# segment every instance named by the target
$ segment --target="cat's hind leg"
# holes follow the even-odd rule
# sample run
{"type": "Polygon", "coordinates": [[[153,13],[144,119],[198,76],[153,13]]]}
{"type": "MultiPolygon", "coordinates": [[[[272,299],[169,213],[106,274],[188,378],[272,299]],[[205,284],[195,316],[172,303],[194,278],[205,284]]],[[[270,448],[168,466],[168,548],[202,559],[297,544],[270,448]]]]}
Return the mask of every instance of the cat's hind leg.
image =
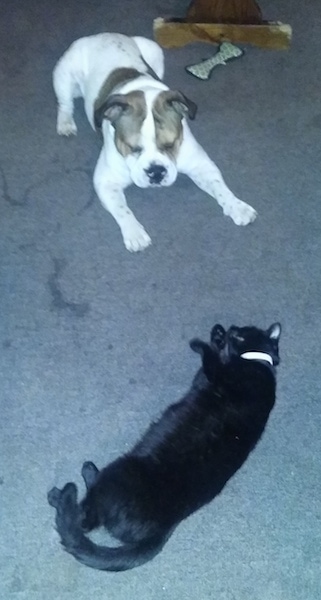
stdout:
{"type": "Polygon", "coordinates": [[[48,494],[48,503],[56,509],[56,528],[61,538],[63,545],[67,546],[72,546],[77,540],[81,532],[79,525],[79,507],[77,501],[77,488],[75,484],[70,482],[65,485],[63,489],[53,488],[48,494]]]}
{"type": "Polygon", "coordinates": [[[100,472],[93,462],[87,460],[82,467],[81,473],[85,483],[87,491],[85,498],[81,502],[79,506],[80,516],[79,518],[82,531],[87,533],[98,527],[98,523],[95,499],[95,492],[92,491],[97,481],[100,472]]]}
{"type": "Polygon", "coordinates": [[[218,350],[222,350],[224,347],[226,343],[226,331],[221,324],[215,324],[211,331],[211,343],[216,346],[218,350]]]}
{"type": "Polygon", "coordinates": [[[99,472],[98,468],[94,465],[94,463],[90,461],[85,461],[82,467],[81,474],[84,480],[86,487],[87,491],[91,489],[95,484],[98,478],[99,472]]]}
{"type": "Polygon", "coordinates": [[[213,382],[216,376],[217,368],[220,363],[219,351],[217,347],[208,344],[199,339],[195,338],[190,341],[190,345],[191,349],[201,355],[202,359],[202,364],[203,370],[209,382],[213,382]]]}
{"type": "Polygon", "coordinates": [[[61,497],[61,490],[60,490],[56,487],[54,487],[48,492],[47,497],[49,505],[56,509],[58,508],[61,497]]]}

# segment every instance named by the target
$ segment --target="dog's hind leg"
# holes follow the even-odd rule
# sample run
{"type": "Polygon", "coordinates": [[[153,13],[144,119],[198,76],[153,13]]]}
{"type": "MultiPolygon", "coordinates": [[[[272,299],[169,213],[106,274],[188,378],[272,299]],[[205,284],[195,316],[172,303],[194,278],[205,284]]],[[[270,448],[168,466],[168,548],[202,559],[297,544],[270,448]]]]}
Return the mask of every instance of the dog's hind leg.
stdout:
{"type": "Polygon", "coordinates": [[[135,41],[144,60],[153,70],[160,79],[163,79],[164,73],[164,56],[162,48],[155,42],[149,39],[138,36],[131,38],[135,41]]]}
{"type": "Polygon", "coordinates": [[[76,82],[69,64],[68,58],[65,54],[59,61],[53,71],[53,85],[57,100],[58,105],[57,122],[57,134],[67,136],[76,135],[77,129],[73,116],[74,102],[74,98],[81,95],[78,84],[76,82]]]}

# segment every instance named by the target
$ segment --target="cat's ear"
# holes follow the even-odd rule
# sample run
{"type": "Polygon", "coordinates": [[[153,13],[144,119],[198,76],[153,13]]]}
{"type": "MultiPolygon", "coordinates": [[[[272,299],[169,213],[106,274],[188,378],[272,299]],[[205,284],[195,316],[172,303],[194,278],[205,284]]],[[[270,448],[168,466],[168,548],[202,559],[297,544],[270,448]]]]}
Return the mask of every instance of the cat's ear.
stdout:
{"type": "Polygon", "coordinates": [[[202,357],[202,365],[204,372],[206,376],[209,381],[213,381],[215,375],[216,369],[217,359],[217,355],[210,346],[210,345],[196,338],[190,341],[190,346],[193,351],[199,353],[202,357]]]}
{"type": "Polygon", "coordinates": [[[270,339],[277,341],[279,340],[281,333],[281,327],[280,323],[276,322],[269,327],[267,331],[267,335],[268,335],[270,339]]]}
{"type": "Polygon", "coordinates": [[[218,324],[217,324],[212,328],[211,335],[211,343],[215,344],[220,351],[223,347],[224,347],[226,339],[226,331],[222,325],[218,324]]]}

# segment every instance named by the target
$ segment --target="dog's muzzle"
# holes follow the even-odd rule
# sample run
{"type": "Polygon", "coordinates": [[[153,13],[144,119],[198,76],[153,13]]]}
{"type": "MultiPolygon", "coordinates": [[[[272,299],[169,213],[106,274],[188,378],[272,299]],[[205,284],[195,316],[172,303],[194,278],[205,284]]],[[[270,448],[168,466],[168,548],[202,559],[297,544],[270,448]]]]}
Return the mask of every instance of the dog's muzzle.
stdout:
{"type": "Polygon", "coordinates": [[[146,168],[145,171],[151,185],[160,185],[167,173],[167,169],[162,165],[156,164],[157,163],[152,163],[147,170],[146,168]]]}

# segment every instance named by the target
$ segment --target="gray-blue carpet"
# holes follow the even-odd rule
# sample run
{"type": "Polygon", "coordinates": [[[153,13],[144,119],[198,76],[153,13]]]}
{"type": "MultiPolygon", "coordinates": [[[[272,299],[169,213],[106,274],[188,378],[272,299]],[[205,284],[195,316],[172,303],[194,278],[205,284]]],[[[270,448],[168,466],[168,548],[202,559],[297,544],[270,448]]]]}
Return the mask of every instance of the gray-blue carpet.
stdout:
{"type": "Polygon", "coordinates": [[[0,596],[5,599],[58,600],[155,600],[318,600],[321,596],[321,548],[320,459],[321,452],[320,351],[321,88],[320,84],[321,2],[261,1],[264,17],[293,24],[294,36],[290,52],[280,52],[247,47],[245,57],[215,69],[209,82],[200,82],[186,73],[184,66],[213,55],[216,47],[200,43],[166,51],[166,82],[197,102],[200,110],[191,130],[218,164],[232,190],[260,213],[255,224],[241,229],[223,214],[217,204],[183,176],[168,190],[128,189],[128,202],[154,242],[144,253],[131,255],[123,245],[119,229],[93,193],[91,178],[101,144],[77,103],[78,137],[67,139],[56,136],[56,109],[51,80],[52,67],[74,39],[105,30],[152,37],[153,18],[183,16],[189,1],[78,0],[52,1],[17,0],[1,4],[1,65],[0,101],[1,271],[1,500],[0,596]],[[277,404],[260,445],[222,494],[212,503],[180,525],[160,555],[141,568],[121,574],[109,574],[88,569],[63,552],[54,529],[54,513],[45,499],[49,488],[74,479],[83,491],[80,470],[83,460],[92,459],[100,467],[131,446],[153,418],[187,389],[200,359],[188,349],[188,340],[195,335],[206,338],[213,323],[267,326],[279,319],[283,326],[277,404]]]}

